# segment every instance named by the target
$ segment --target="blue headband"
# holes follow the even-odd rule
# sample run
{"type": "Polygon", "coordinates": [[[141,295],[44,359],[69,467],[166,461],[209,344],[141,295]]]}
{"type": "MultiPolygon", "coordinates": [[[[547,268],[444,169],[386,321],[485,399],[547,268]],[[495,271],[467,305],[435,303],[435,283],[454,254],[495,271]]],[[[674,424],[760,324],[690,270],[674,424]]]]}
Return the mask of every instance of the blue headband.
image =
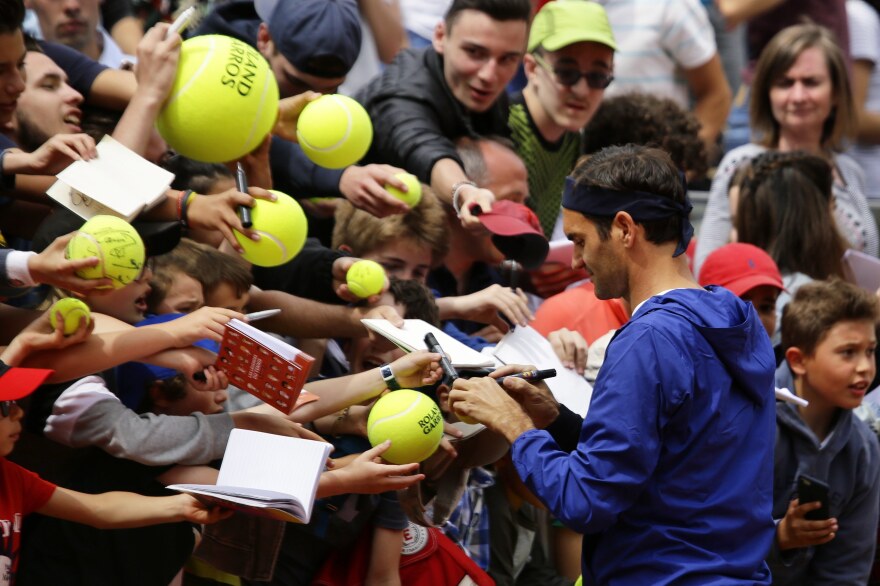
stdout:
{"type": "Polygon", "coordinates": [[[663,219],[675,216],[681,217],[681,235],[673,256],[676,257],[685,252],[694,232],[693,227],[689,220],[689,215],[693,207],[685,191],[685,203],[679,203],[668,197],[642,191],[617,191],[594,186],[578,185],[573,178],[567,176],[562,201],[562,207],[590,216],[611,217],[621,211],[627,212],[635,221],[640,222],[663,219]]]}

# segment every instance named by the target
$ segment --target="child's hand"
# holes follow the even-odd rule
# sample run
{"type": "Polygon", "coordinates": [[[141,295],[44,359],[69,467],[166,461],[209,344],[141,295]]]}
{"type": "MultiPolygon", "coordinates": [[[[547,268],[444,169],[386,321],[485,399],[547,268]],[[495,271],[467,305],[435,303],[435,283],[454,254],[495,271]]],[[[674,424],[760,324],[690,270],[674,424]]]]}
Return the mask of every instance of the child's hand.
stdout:
{"type": "Polygon", "coordinates": [[[204,376],[204,381],[190,377],[187,378],[187,382],[191,385],[193,389],[202,392],[214,392],[228,388],[229,382],[227,375],[222,371],[216,369],[211,365],[201,371],[204,376]]]}
{"type": "Polygon", "coordinates": [[[167,498],[172,499],[177,507],[179,507],[179,515],[181,519],[192,523],[203,524],[212,524],[224,519],[229,518],[235,511],[218,506],[210,506],[200,501],[188,494],[181,494],[168,497],[167,498]]]}
{"type": "Polygon", "coordinates": [[[359,455],[352,463],[328,473],[336,480],[330,493],[321,496],[331,496],[331,494],[355,493],[362,494],[374,494],[406,488],[424,479],[424,475],[415,473],[419,470],[419,464],[393,465],[382,463],[381,456],[392,444],[389,440],[359,455]]]}
{"type": "Polygon", "coordinates": [[[221,341],[225,330],[225,325],[231,318],[244,319],[243,314],[235,311],[221,308],[203,307],[178,319],[148,327],[157,327],[174,336],[174,347],[185,347],[193,345],[196,341],[207,338],[219,342],[221,341]]]}
{"type": "Polygon", "coordinates": [[[83,342],[92,332],[94,328],[94,319],[87,323],[85,317],[81,318],[78,329],[72,334],[68,336],[64,335],[64,321],[59,312],[57,316],[57,327],[53,329],[49,320],[49,311],[47,311],[18,334],[0,356],[0,360],[11,366],[16,366],[22,363],[26,357],[32,353],[47,350],[59,350],[83,342]]]}
{"type": "MultiPolygon", "coordinates": [[[[361,258],[343,256],[334,261],[332,267],[332,278],[334,291],[338,297],[348,302],[357,303],[364,300],[351,292],[347,284],[346,277],[349,270],[361,258]]],[[[388,289],[390,285],[387,275],[380,292],[367,298],[365,302],[369,305],[377,303],[381,297],[388,289]]]]}
{"type": "Polygon", "coordinates": [[[824,544],[834,539],[838,530],[837,518],[814,521],[805,519],[805,514],[821,507],[821,502],[812,502],[801,505],[797,498],[791,501],[784,517],[777,526],[777,540],[780,550],[799,548],[824,544]]]}
{"type": "Polygon", "coordinates": [[[417,351],[405,355],[390,364],[391,370],[401,388],[415,388],[433,384],[442,379],[443,373],[439,363],[440,355],[426,351],[417,351]]]}

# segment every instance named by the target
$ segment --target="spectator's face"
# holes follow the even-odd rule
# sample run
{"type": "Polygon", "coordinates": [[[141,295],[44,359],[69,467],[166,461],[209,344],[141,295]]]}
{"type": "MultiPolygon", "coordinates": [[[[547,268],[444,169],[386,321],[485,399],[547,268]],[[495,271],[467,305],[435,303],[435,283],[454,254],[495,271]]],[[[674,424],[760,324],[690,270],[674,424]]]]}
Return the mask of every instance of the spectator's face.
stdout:
{"type": "Polygon", "coordinates": [[[230,283],[222,282],[212,291],[206,292],[205,299],[205,304],[211,307],[216,307],[230,309],[236,311],[243,312],[249,300],[249,293],[238,294],[235,289],[230,283]]]}
{"type": "Polygon", "coordinates": [[[773,116],[780,126],[780,137],[792,139],[815,138],[820,141],[823,125],[834,107],[833,86],[826,59],[819,48],[811,47],[803,51],[789,70],[772,84],[770,91],[770,100],[773,116]]]}
{"type": "MultiPolygon", "coordinates": [[[[350,370],[352,374],[363,372],[392,362],[406,354],[392,343],[380,336],[370,337],[364,336],[352,339],[347,354],[350,365],[350,370]]],[[[388,305],[394,307],[400,315],[404,315],[406,310],[404,306],[395,302],[393,295],[389,292],[385,292],[376,303],[370,307],[376,307],[382,305],[388,305]]]]}
{"type": "Polygon", "coordinates": [[[529,86],[527,93],[532,97],[536,98],[541,111],[537,115],[539,120],[545,120],[557,128],[577,133],[588,123],[598,108],[604,95],[604,88],[593,88],[588,85],[586,78],[581,77],[572,86],[562,82],[583,73],[596,74],[608,76],[612,75],[613,59],[613,49],[601,44],[592,42],[578,42],[554,52],[540,52],[526,55],[524,63],[529,86]]]}
{"type": "Polygon", "coordinates": [[[203,391],[193,388],[188,381],[185,385],[186,392],[184,397],[176,400],[171,400],[154,397],[155,412],[172,416],[187,416],[194,413],[215,414],[223,411],[223,404],[228,400],[228,394],[226,388],[214,391],[203,391]]]}
{"type": "Polygon", "coordinates": [[[41,31],[45,39],[61,43],[78,50],[82,51],[95,42],[99,20],[99,0],[28,0],[25,4],[36,12],[39,22],[41,31]]]}
{"type": "Polygon", "coordinates": [[[437,25],[433,41],[434,50],[443,55],[445,80],[456,99],[468,109],[475,112],[484,112],[492,106],[515,74],[525,48],[527,37],[527,24],[521,20],[497,21],[482,12],[469,9],[459,13],[448,31],[443,21],[437,25]]]}
{"type": "Polygon", "coordinates": [[[7,457],[13,450],[16,442],[19,438],[22,430],[21,421],[23,417],[24,413],[21,407],[14,403],[9,405],[9,415],[3,416],[0,412],[0,457],[7,457]]]}
{"type": "Polygon", "coordinates": [[[84,98],[67,83],[67,77],[63,70],[44,54],[36,52],[27,52],[25,67],[27,77],[26,90],[21,94],[16,115],[17,132],[22,146],[32,148],[40,145],[56,134],[68,134],[81,132],[80,126],[82,113],[79,108],[84,98]]]}
{"type": "Polygon", "coordinates": [[[761,285],[750,290],[741,295],[740,298],[752,304],[769,336],[773,336],[775,332],[777,319],[776,310],[776,301],[780,293],[780,290],[770,285],[761,285]]]}
{"type": "Polygon", "coordinates": [[[379,263],[385,270],[388,277],[395,277],[401,280],[415,280],[423,284],[425,283],[431,266],[431,251],[430,247],[411,238],[392,240],[364,255],[362,257],[379,263]]]}
{"type": "Polygon", "coordinates": [[[291,97],[309,91],[313,91],[324,94],[335,94],[340,85],[345,81],[345,77],[331,78],[320,77],[299,71],[293,64],[280,53],[272,40],[265,23],[262,23],[259,28],[257,45],[260,52],[269,63],[278,84],[281,98],[291,97]]]}
{"type": "Polygon", "coordinates": [[[133,325],[143,319],[147,311],[147,297],[151,289],[149,282],[152,277],[152,271],[147,266],[141,278],[121,288],[108,291],[96,291],[86,295],[85,301],[93,311],[105,314],[133,325]]]}
{"type": "Polygon", "coordinates": [[[12,121],[17,107],[17,100],[25,89],[25,63],[26,51],[21,30],[17,30],[11,33],[0,34],[0,132],[5,131],[12,121]]]}
{"type": "Polygon", "coordinates": [[[155,309],[155,313],[159,314],[176,313],[189,313],[202,307],[205,303],[202,286],[200,282],[190,276],[179,271],[175,271],[173,279],[164,299],[155,309]]]}
{"type": "Polygon", "coordinates": [[[608,299],[627,297],[629,293],[627,272],[621,255],[615,246],[614,229],[612,225],[612,233],[608,239],[602,241],[595,223],[585,217],[579,212],[563,209],[563,228],[567,237],[574,245],[572,268],[576,270],[581,268],[585,269],[592,280],[597,298],[608,299]]]}
{"type": "Polygon", "coordinates": [[[876,372],[875,356],[876,344],[875,326],[871,320],[847,320],[835,323],[816,347],[812,355],[806,356],[793,348],[787,351],[786,356],[793,371],[803,383],[803,397],[814,404],[853,410],[860,405],[876,372]],[[792,349],[797,352],[792,356],[792,349]]]}
{"type": "Polygon", "coordinates": [[[481,186],[493,192],[498,200],[508,200],[523,204],[529,195],[528,174],[524,163],[514,151],[494,141],[486,140],[478,142],[482,154],[488,175],[481,186]]]}

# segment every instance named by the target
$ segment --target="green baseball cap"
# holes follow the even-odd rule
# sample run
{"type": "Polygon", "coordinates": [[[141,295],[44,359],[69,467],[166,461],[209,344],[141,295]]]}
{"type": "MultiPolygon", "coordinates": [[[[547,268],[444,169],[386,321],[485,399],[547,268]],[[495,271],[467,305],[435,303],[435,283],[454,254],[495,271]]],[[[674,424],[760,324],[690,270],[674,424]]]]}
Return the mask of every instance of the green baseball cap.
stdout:
{"type": "Polygon", "coordinates": [[[543,6],[535,16],[532,24],[527,48],[530,53],[540,46],[549,51],[554,51],[578,42],[595,42],[603,44],[614,50],[617,49],[612,30],[605,9],[597,2],[585,0],[552,0],[543,6]]]}

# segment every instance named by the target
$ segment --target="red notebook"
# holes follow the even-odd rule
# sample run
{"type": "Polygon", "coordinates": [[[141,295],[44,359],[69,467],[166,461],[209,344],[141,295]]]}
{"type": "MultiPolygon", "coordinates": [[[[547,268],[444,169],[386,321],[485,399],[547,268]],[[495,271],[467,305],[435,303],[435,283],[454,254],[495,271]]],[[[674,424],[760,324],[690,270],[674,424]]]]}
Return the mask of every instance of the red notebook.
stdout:
{"type": "Polygon", "coordinates": [[[232,319],[227,324],[216,362],[214,366],[227,374],[229,381],[237,387],[252,394],[287,415],[295,408],[315,358],[285,342],[237,319],[232,319]]]}

